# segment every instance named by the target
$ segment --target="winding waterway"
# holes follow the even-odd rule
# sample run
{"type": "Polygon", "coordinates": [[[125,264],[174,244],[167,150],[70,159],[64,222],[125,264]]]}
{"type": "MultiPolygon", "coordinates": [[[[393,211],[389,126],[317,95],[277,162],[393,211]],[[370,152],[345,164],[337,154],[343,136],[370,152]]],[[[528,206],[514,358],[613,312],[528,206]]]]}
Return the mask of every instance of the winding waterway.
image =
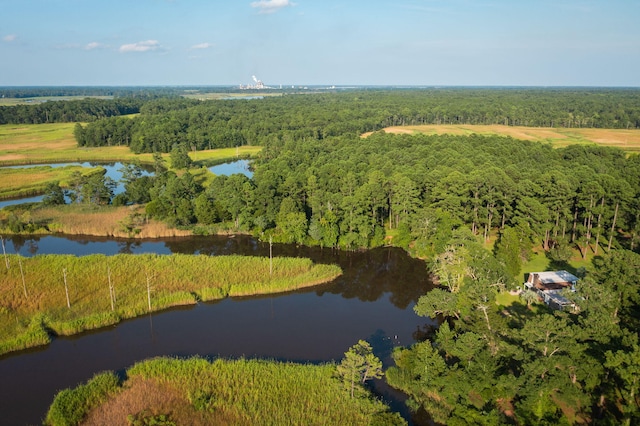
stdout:
{"type": "MultiPolygon", "coordinates": [[[[137,361],[154,356],[255,357],[302,362],[323,362],[341,359],[345,351],[360,339],[367,339],[387,366],[391,365],[390,353],[394,346],[409,345],[434,324],[415,315],[412,308],[419,297],[432,287],[424,262],[411,258],[400,248],[382,248],[361,252],[350,252],[290,245],[273,245],[274,256],[307,256],[316,262],[340,264],[344,274],[329,284],[286,294],[247,298],[235,298],[166,311],[124,322],[118,325],[73,337],[56,339],[47,347],[0,357],[0,411],[3,424],[40,424],[56,391],[84,382],[100,371],[109,370],[123,371],[137,361]]],[[[268,256],[269,246],[246,236],[224,237],[196,237],[143,241],[74,237],[45,236],[32,238],[14,237],[7,241],[7,251],[27,256],[49,253],[89,254],[144,253],[180,253],[218,255],[235,254],[268,256]]],[[[374,390],[408,418],[400,394],[386,387],[383,381],[376,381],[374,390]]]]}
{"type": "MultiPolygon", "coordinates": [[[[108,163],[75,162],[73,163],[56,163],[27,165],[9,166],[1,166],[5,168],[22,168],[45,167],[57,168],[69,166],[79,166],[89,168],[100,166],[105,169],[105,176],[109,177],[117,184],[113,191],[115,196],[125,191],[124,184],[122,180],[123,177],[122,170],[125,164],[120,162],[108,163]]],[[[239,173],[251,178],[254,174],[250,171],[249,164],[249,160],[239,160],[231,162],[225,163],[207,168],[216,175],[229,175],[239,173]]],[[[41,202],[43,198],[43,194],[38,196],[20,197],[19,198],[3,200],[0,201],[0,209],[7,206],[29,203],[41,202]]],[[[152,175],[152,168],[148,166],[142,166],[143,175],[152,175]]]]}
{"type": "MultiPolygon", "coordinates": [[[[5,168],[22,168],[45,167],[57,168],[69,166],[80,166],[86,168],[101,167],[105,169],[105,176],[111,178],[116,184],[113,192],[115,196],[125,191],[124,184],[122,180],[123,176],[122,169],[126,165],[120,162],[108,163],[73,162],[75,163],[61,163],[39,164],[30,165],[8,166],[2,166],[5,168]]],[[[4,200],[0,201],[0,208],[7,206],[20,204],[40,202],[43,198],[43,194],[38,196],[22,197],[20,198],[4,200]]],[[[143,175],[151,175],[152,168],[150,167],[141,166],[143,175]]]]}

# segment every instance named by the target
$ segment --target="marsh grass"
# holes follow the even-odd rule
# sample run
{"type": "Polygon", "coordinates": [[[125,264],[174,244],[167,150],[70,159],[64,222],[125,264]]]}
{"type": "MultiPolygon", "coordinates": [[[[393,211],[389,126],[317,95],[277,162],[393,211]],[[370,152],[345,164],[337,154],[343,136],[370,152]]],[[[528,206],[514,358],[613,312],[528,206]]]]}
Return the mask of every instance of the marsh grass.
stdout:
{"type": "Polygon", "coordinates": [[[47,166],[38,166],[27,168],[0,168],[0,199],[15,198],[39,195],[44,193],[47,184],[57,182],[63,187],[69,187],[74,172],[78,172],[85,177],[100,172],[104,169],[98,167],[94,168],[89,168],[71,165],[66,167],[54,168],[47,166]]]}
{"type": "MultiPolygon", "coordinates": [[[[85,424],[126,424],[127,418],[158,417],[163,416],[176,424],[204,425],[211,424],[256,425],[364,425],[375,424],[377,419],[385,415],[396,420],[390,424],[404,424],[398,416],[389,416],[389,408],[369,394],[364,394],[358,398],[351,398],[340,380],[335,377],[335,366],[331,364],[319,365],[307,365],[257,360],[216,360],[212,362],[201,358],[182,360],[167,358],[157,358],[141,362],[128,369],[126,382],[122,383],[120,392],[109,392],[109,399],[87,411],[85,424]]],[[[55,399],[51,407],[60,407],[61,394],[67,401],[71,399],[66,392],[74,391],[62,391],[55,399]]],[[[81,402],[88,398],[77,397],[81,402]]]]}
{"type": "Polygon", "coordinates": [[[131,318],[149,312],[148,285],[150,291],[151,311],[158,311],[174,306],[194,304],[199,300],[214,300],[229,296],[266,294],[293,290],[330,281],[342,273],[337,265],[314,265],[310,259],[292,258],[275,258],[273,262],[273,275],[269,275],[269,259],[249,256],[161,255],[148,254],[136,255],[119,254],[114,256],[96,255],[77,257],[70,255],[41,255],[30,258],[8,255],[10,269],[0,268],[0,292],[3,296],[0,302],[0,354],[47,343],[46,329],[57,335],[69,335],[114,324],[126,318],[131,318]],[[114,309],[112,312],[108,270],[115,293],[114,309]],[[20,259],[24,273],[27,296],[25,297],[19,265],[20,259]],[[71,307],[67,307],[64,275],[66,271],[68,293],[71,307]]]}
{"type": "MultiPolygon", "coordinates": [[[[155,220],[145,220],[144,206],[124,206],[120,207],[108,206],[99,206],[80,204],[40,208],[31,210],[30,217],[33,222],[46,225],[49,232],[73,235],[88,235],[127,238],[154,238],[184,236],[192,235],[191,231],[172,228],[162,222],[155,220]],[[134,223],[134,232],[124,224],[134,223]]],[[[0,219],[3,215],[0,211],[0,219]]]]}
{"type": "Polygon", "coordinates": [[[45,424],[52,425],[75,425],[80,423],[84,417],[86,412],[106,401],[108,397],[120,391],[121,390],[119,380],[113,373],[108,372],[95,375],[87,384],[81,385],[73,389],[66,389],[58,393],[49,409],[45,420],[45,424]]]}
{"type": "MultiPolygon", "coordinates": [[[[72,162],[137,162],[141,164],[153,164],[152,154],[135,154],[126,146],[99,147],[95,148],[78,147],[73,134],[75,123],[55,123],[53,124],[14,124],[0,125],[0,166],[12,165],[72,162]]],[[[238,156],[244,158],[255,156],[262,148],[254,146],[241,146],[243,147],[198,151],[189,154],[195,162],[222,162],[235,160],[238,156]]],[[[170,163],[168,153],[162,156],[170,163]]]]}

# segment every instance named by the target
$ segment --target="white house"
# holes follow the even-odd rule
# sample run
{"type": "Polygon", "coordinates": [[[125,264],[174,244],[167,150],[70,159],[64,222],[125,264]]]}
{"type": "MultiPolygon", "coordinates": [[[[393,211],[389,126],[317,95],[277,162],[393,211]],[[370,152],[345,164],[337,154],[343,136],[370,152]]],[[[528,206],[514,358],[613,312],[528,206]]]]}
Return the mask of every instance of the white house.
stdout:
{"type": "Polygon", "coordinates": [[[568,307],[575,310],[575,304],[563,296],[562,292],[567,289],[572,292],[575,292],[575,288],[578,278],[571,273],[564,271],[556,271],[534,272],[530,273],[527,280],[524,284],[525,288],[532,290],[540,296],[544,302],[553,309],[563,310],[568,307]]]}

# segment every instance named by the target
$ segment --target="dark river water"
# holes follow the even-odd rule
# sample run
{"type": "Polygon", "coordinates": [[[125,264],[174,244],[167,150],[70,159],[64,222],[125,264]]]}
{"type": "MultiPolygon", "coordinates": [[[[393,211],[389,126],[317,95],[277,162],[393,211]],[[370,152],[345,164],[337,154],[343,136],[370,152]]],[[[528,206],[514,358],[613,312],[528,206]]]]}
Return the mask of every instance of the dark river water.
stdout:
{"type": "MultiPolygon", "coordinates": [[[[337,263],[343,268],[343,275],[329,284],[301,291],[271,296],[226,299],[215,303],[201,303],[192,307],[174,309],[123,322],[115,326],[68,338],[57,338],[49,346],[0,357],[0,425],[40,424],[56,391],[87,381],[97,372],[108,370],[122,371],[136,362],[153,356],[253,357],[313,363],[340,360],[346,350],[360,339],[368,340],[387,367],[392,364],[390,354],[393,347],[411,345],[432,323],[415,315],[412,309],[419,296],[432,287],[424,262],[411,258],[400,248],[382,248],[361,252],[351,252],[286,245],[273,245],[274,256],[291,256],[308,257],[319,263],[337,263]]],[[[148,241],[135,241],[93,238],[44,236],[35,238],[14,237],[6,240],[7,252],[28,256],[47,253],[64,253],[82,255],[93,253],[196,253],[214,255],[236,254],[268,256],[269,246],[247,236],[225,237],[195,237],[148,241]]],[[[373,390],[409,419],[410,415],[404,407],[402,395],[388,388],[383,381],[376,381],[373,390]]]]}

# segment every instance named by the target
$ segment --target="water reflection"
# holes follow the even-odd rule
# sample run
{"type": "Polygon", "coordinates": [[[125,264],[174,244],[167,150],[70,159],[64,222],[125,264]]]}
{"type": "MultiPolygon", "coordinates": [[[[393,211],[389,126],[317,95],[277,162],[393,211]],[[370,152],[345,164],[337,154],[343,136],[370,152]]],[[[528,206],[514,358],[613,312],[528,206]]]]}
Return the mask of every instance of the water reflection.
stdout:
{"type": "MultiPolygon", "coordinates": [[[[354,298],[366,302],[373,302],[388,294],[392,304],[400,309],[405,309],[433,287],[424,261],[410,257],[400,248],[386,247],[363,251],[345,251],[276,243],[273,248],[273,256],[296,257],[307,257],[317,263],[338,264],[343,270],[343,275],[334,281],[330,287],[324,286],[315,291],[320,297],[326,292],[340,295],[345,298],[354,298]]],[[[51,236],[35,236],[31,237],[13,236],[8,238],[8,251],[26,256],[37,254],[64,253],[79,255],[98,253],[109,255],[120,253],[132,254],[151,253],[167,254],[172,253],[216,255],[229,255],[233,254],[263,256],[269,256],[269,244],[257,241],[254,237],[238,235],[233,237],[221,236],[168,238],[161,241],[153,240],[115,239],[104,237],[70,236],[63,237],[51,236]],[[26,243],[30,250],[23,249],[26,243]]]]}
{"type": "Polygon", "coordinates": [[[218,175],[222,175],[243,174],[250,178],[253,176],[253,172],[250,169],[249,164],[249,160],[238,160],[238,161],[226,163],[211,167],[209,169],[213,174],[218,175]]]}
{"type": "MultiPolygon", "coordinates": [[[[4,166],[1,168],[25,168],[42,167],[59,168],[69,166],[79,166],[87,168],[101,167],[105,169],[105,176],[110,178],[117,184],[113,191],[115,196],[125,191],[122,171],[126,164],[119,162],[102,163],[98,162],[76,162],[74,163],[62,163],[38,164],[15,166],[4,166]]],[[[22,204],[34,202],[41,202],[43,197],[41,194],[40,196],[20,198],[0,201],[0,208],[12,205],[22,204]]],[[[142,165],[138,166],[142,171],[142,176],[149,176],[153,175],[153,170],[152,166],[142,165]]],[[[67,197],[67,202],[71,201],[67,197]]]]}
{"type": "MultiPolygon", "coordinates": [[[[284,294],[247,298],[234,298],[171,310],[124,322],[119,325],[67,338],[55,339],[48,347],[0,357],[0,377],[4,378],[0,391],[0,413],[7,424],[39,423],[56,391],[87,380],[97,372],[107,370],[122,371],[138,361],[152,356],[255,357],[301,362],[323,362],[341,359],[345,351],[360,339],[368,340],[387,368],[392,362],[390,355],[394,346],[412,344],[421,330],[429,330],[430,321],[413,314],[412,305],[432,286],[424,261],[410,258],[402,249],[382,248],[360,252],[353,252],[286,245],[274,245],[274,255],[308,257],[316,262],[340,264],[343,276],[325,285],[284,294]]],[[[7,251],[24,255],[59,253],[82,255],[100,253],[111,255],[119,253],[178,253],[218,255],[236,254],[268,256],[270,246],[247,236],[226,237],[222,236],[175,238],[148,241],[83,237],[36,236],[32,237],[14,236],[8,239],[7,251]]],[[[374,387],[377,394],[394,401],[393,406],[409,417],[398,393],[387,387],[383,381],[376,381],[374,387]]]]}

